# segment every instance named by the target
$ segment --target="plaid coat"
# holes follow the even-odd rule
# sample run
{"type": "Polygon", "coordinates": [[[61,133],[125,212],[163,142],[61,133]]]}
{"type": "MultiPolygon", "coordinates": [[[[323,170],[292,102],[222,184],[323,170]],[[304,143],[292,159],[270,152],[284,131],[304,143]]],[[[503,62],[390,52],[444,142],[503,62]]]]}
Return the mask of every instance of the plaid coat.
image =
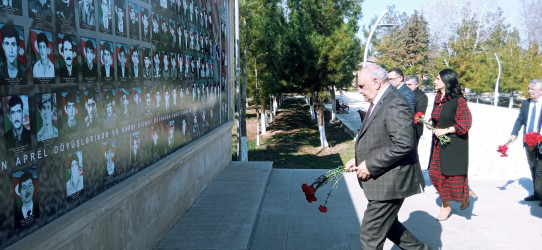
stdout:
{"type": "Polygon", "coordinates": [[[382,200],[401,199],[421,192],[425,185],[418,158],[416,153],[413,115],[408,102],[392,87],[388,87],[379,101],[374,107],[369,117],[366,117],[361,127],[355,143],[355,150],[356,166],[365,160],[367,167],[372,177],[366,181],[360,181],[360,185],[368,200],[382,200]]]}

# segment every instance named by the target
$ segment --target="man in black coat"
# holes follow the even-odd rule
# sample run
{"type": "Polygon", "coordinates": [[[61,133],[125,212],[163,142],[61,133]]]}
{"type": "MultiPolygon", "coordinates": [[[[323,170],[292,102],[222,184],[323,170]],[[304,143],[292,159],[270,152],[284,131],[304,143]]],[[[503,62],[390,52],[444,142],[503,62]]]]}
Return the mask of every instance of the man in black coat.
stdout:
{"type": "MultiPolygon", "coordinates": [[[[405,84],[413,91],[415,96],[414,101],[415,105],[414,106],[414,114],[420,112],[425,114],[427,109],[428,103],[428,97],[423,91],[419,89],[419,84],[417,76],[413,75],[406,76],[405,84]]],[[[421,122],[415,125],[416,141],[417,146],[420,139],[423,134],[424,126],[421,122]]]]}

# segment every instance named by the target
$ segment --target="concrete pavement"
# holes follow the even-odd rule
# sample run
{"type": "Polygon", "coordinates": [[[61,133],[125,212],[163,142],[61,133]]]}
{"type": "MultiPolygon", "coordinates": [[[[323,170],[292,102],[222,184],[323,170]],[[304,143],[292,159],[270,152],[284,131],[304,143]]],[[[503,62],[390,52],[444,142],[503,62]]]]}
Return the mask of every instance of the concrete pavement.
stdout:
{"type": "MultiPolygon", "coordinates": [[[[359,230],[367,202],[353,173],[345,175],[328,201],[328,213],[319,213],[318,206],[323,203],[331,185],[322,186],[316,193],[318,201],[308,204],[301,190],[301,183],[310,183],[327,170],[270,169],[270,163],[247,162],[243,163],[234,162],[209,186],[167,236],[157,245],[156,249],[360,249],[359,230]],[[218,191],[221,195],[208,196],[218,191]]],[[[469,151],[469,184],[476,197],[471,197],[471,206],[462,212],[457,202],[452,204],[452,215],[447,221],[439,222],[435,219],[439,212],[441,203],[434,187],[430,185],[426,169],[429,160],[430,132],[426,130],[420,141],[419,154],[427,185],[424,193],[407,198],[399,214],[399,219],[417,237],[434,248],[447,249],[539,249],[542,245],[542,209],[537,202],[524,202],[523,198],[533,191],[532,184],[523,149],[519,141],[510,145],[509,157],[503,158],[496,152],[497,146],[506,142],[519,110],[469,103],[473,118],[473,126],[470,132],[469,151]]],[[[366,110],[368,106],[357,93],[339,93],[338,97],[350,106],[349,114],[339,114],[338,118],[348,127],[356,131],[361,123],[356,109],[366,110]]],[[[384,249],[399,249],[387,241],[384,249]]],[[[429,114],[434,96],[430,96],[429,114]]]]}

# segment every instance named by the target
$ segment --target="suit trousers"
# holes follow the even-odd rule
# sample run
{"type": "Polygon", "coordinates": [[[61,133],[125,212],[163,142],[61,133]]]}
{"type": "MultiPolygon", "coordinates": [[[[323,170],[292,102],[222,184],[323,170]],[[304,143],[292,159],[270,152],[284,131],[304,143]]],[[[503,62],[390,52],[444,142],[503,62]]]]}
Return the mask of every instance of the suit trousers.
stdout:
{"type": "Polygon", "coordinates": [[[542,200],[542,183],[542,179],[536,177],[542,177],[542,173],[537,173],[537,171],[542,171],[542,167],[538,167],[539,164],[542,164],[542,159],[537,160],[537,156],[536,151],[540,150],[537,148],[535,148],[534,151],[529,151],[528,147],[526,145],[525,150],[528,164],[531,172],[533,185],[533,189],[536,195],[538,195],[542,200]],[[541,193],[539,196],[537,193],[537,191],[541,193]]]}
{"type": "Polygon", "coordinates": [[[362,249],[383,249],[386,237],[389,239],[402,249],[432,249],[420,241],[403,226],[398,220],[397,215],[403,203],[404,199],[393,199],[395,200],[380,201],[370,200],[367,206],[362,222],[360,237],[362,249]]]}

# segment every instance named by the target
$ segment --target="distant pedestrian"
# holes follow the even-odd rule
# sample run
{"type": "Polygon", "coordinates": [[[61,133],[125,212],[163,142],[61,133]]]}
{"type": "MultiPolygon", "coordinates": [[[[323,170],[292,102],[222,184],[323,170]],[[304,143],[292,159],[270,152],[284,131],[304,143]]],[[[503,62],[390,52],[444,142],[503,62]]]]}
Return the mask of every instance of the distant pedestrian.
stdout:
{"type": "MultiPolygon", "coordinates": [[[[534,79],[529,82],[528,89],[529,99],[523,101],[521,105],[520,112],[515,122],[509,141],[514,142],[517,138],[520,129],[523,125],[523,135],[529,132],[535,132],[540,133],[542,122],[541,116],[542,112],[542,79],[534,79]]],[[[524,198],[525,201],[537,201],[542,199],[542,180],[536,177],[542,178],[542,167],[537,167],[539,162],[535,159],[542,159],[542,155],[540,153],[540,146],[530,147],[524,142],[523,144],[526,154],[529,167],[532,175],[533,185],[535,193],[524,198]]],[[[539,206],[542,206],[542,202],[540,202],[539,206]]]]}
{"type": "Polygon", "coordinates": [[[442,201],[442,207],[437,220],[442,221],[447,220],[451,213],[450,201],[454,201],[461,202],[460,210],[469,207],[468,166],[469,159],[468,142],[468,131],[470,130],[472,122],[472,117],[465,98],[463,96],[458,80],[457,73],[452,69],[443,69],[439,74],[434,82],[437,93],[435,99],[430,121],[435,128],[433,131],[433,136],[429,168],[429,175],[432,183],[438,192],[442,201]],[[450,138],[450,142],[444,145],[440,145],[437,136],[446,135],[450,138]]]}
{"type": "Polygon", "coordinates": [[[371,105],[355,142],[355,157],[346,163],[345,169],[355,171],[368,202],[363,218],[360,238],[363,249],[382,249],[387,238],[393,242],[402,249],[429,249],[431,248],[420,241],[401,224],[398,219],[398,213],[406,197],[420,193],[425,185],[420,165],[415,152],[413,116],[407,101],[401,97],[397,90],[389,85],[387,72],[375,63],[365,67],[359,72],[357,80],[358,90],[371,105]]]}
{"type": "MultiPolygon", "coordinates": [[[[405,83],[413,92],[415,95],[414,104],[415,102],[414,109],[414,114],[417,114],[419,112],[425,114],[427,109],[428,103],[428,97],[419,87],[418,77],[414,75],[408,75],[406,78],[405,83]]],[[[419,123],[415,125],[416,139],[416,145],[418,145],[420,139],[423,134],[423,123],[419,123]]]]}

